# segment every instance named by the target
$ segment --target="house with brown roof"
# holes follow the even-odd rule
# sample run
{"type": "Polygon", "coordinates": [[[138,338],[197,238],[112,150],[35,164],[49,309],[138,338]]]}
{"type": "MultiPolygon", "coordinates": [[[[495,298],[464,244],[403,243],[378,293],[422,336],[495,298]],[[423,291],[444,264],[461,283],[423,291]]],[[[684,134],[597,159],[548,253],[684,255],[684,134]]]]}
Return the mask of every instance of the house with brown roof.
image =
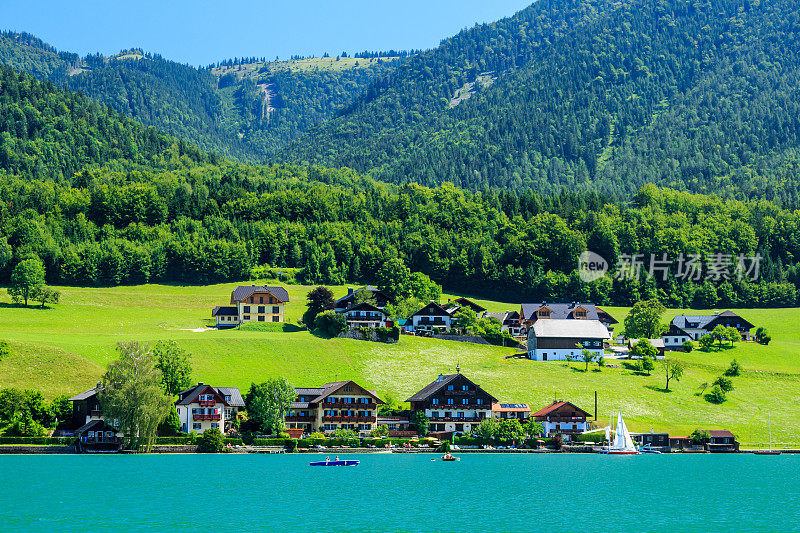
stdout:
{"type": "Polygon", "coordinates": [[[377,424],[377,406],[384,403],[375,391],[369,390],[352,381],[338,381],[325,384],[320,387],[304,387],[296,388],[297,396],[285,417],[286,428],[301,429],[306,433],[320,432],[331,433],[338,429],[353,430],[364,436],[368,435],[377,424]]]}
{"type": "Polygon", "coordinates": [[[215,428],[227,434],[232,428],[239,411],[245,409],[245,403],[238,388],[226,387],[212,387],[201,382],[194,386],[179,393],[179,397],[175,404],[182,431],[186,432],[195,431],[199,434],[210,428],[215,428]]]}
{"type": "Polygon", "coordinates": [[[285,306],[289,301],[288,291],[284,287],[274,286],[252,286],[238,286],[231,292],[230,305],[213,307],[212,314],[218,328],[233,327],[250,321],[263,322],[285,322],[285,306]]]}
{"type": "Polygon", "coordinates": [[[452,324],[452,313],[436,302],[433,300],[407,318],[406,325],[406,330],[417,333],[433,333],[445,331],[450,331],[452,324]]]}
{"type": "Polygon", "coordinates": [[[77,449],[83,452],[110,452],[119,451],[123,445],[123,435],[116,426],[103,418],[99,395],[103,389],[102,383],[97,383],[96,386],[69,399],[73,406],[72,421],[72,433],[78,440],[77,449]]]}
{"type": "Polygon", "coordinates": [[[434,381],[406,400],[410,405],[411,412],[422,411],[430,421],[429,432],[445,432],[468,433],[475,429],[485,419],[492,417],[492,406],[499,401],[457,370],[457,374],[445,375],[439,375],[434,381]]]}
{"type": "Polygon", "coordinates": [[[348,287],[346,295],[336,300],[334,304],[334,312],[341,313],[362,301],[368,300],[368,303],[382,310],[393,300],[382,291],[376,287],[372,286],[367,286],[355,289],[352,287],[348,287]]]}
{"type": "Polygon", "coordinates": [[[386,327],[391,323],[387,312],[367,302],[363,302],[354,305],[341,312],[346,318],[347,325],[349,329],[364,327],[371,328],[386,327]]]}
{"type": "Polygon", "coordinates": [[[554,400],[550,405],[530,415],[544,426],[544,435],[548,437],[558,434],[564,435],[565,440],[569,440],[569,435],[576,435],[592,429],[590,420],[591,414],[580,408],[568,401],[558,400],[554,400]]]}
{"type": "Polygon", "coordinates": [[[740,446],[734,434],[727,430],[705,430],[709,433],[709,438],[700,443],[692,442],[691,436],[669,436],[669,441],[671,449],[676,450],[703,450],[711,452],[728,453],[738,452],[740,446]]]}

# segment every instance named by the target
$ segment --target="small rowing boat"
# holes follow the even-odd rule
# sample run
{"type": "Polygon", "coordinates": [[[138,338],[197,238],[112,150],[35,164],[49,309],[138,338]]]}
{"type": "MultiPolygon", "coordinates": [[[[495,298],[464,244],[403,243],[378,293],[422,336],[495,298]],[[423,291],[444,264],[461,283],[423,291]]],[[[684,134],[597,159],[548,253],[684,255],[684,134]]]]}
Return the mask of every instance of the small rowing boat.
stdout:
{"type": "Polygon", "coordinates": [[[356,466],[360,464],[360,460],[339,460],[337,461],[326,461],[310,462],[310,466],[356,466]]]}

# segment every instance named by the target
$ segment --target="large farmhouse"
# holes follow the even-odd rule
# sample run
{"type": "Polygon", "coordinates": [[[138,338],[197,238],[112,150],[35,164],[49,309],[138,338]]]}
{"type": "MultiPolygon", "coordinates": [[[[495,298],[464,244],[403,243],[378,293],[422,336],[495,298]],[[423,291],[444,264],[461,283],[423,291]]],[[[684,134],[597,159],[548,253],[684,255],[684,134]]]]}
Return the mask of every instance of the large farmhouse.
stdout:
{"type": "Polygon", "coordinates": [[[703,335],[711,333],[719,325],[726,327],[735,327],[746,341],[750,338],[750,330],[755,326],[730,310],[710,315],[679,315],[673,318],[670,324],[669,329],[662,337],[665,347],[669,349],[681,348],[685,341],[698,341],[703,335]]]}
{"type": "Polygon", "coordinates": [[[613,325],[619,323],[611,315],[593,304],[577,302],[563,303],[546,303],[525,303],[521,305],[519,320],[521,325],[528,328],[539,320],[546,319],[581,320],[595,320],[600,322],[606,326],[609,331],[613,331],[613,325]]]}
{"type": "Polygon", "coordinates": [[[611,338],[608,328],[598,320],[546,319],[548,320],[538,320],[529,328],[527,346],[529,359],[541,361],[565,360],[569,357],[577,357],[581,355],[583,349],[588,349],[596,356],[602,355],[604,351],[604,342],[611,338]]]}
{"type": "Polygon", "coordinates": [[[497,399],[462,374],[458,373],[450,375],[441,375],[434,381],[405,401],[410,403],[412,412],[421,411],[427,416],[430,422],[430,432],[460,432],[468,433],[474,429],[485,419],[492,417],[492,405],[498,403],[497,399]]]}
{"type": "Polygon", "coordinates": [[[212,315],[216,320],[217,327],[233,327],[249,321],[266,322],[282,322],[286,319],[284,309],[289,300],[288,291],[282,287],[258,286],[252,285],[250,286],[239,286],[231,292],[230,306],[218,306],[213,309],[212,315]]]}

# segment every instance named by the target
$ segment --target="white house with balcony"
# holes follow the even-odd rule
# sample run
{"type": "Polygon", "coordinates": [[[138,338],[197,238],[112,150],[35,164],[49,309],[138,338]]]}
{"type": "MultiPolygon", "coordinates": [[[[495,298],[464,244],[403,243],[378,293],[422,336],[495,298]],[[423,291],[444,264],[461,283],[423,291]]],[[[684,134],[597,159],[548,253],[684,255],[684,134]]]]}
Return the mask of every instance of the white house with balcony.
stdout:
{"type": "Polygon", "coordinates": [[[244,409],[245,404],[238,388],[222,387],[214,387],[201,383],[179,394],[179,399],[175,403],[176,409],[181,425],[181,431],[188,432],[194,431],[201,435],[206,429],[215,428],[226,434],[231,429],[239,411],[244,409]]]}
{"type": "Polygon", "coordinates": [[[389,320],[389,316],[387,312],[371,304],[364,302],[353,306],[340,312],[345,315],[348,328],[370,327],[368,328],[386,327],[389,320]]]}
{"type": "Polygon", "coordinates": [[[445,309],[433,300],[422,308],[410,316],[406,322],[406,329],[413,332],[422,332],[433,333],[450,330],[452,323],[452,315],[445,309]]]}

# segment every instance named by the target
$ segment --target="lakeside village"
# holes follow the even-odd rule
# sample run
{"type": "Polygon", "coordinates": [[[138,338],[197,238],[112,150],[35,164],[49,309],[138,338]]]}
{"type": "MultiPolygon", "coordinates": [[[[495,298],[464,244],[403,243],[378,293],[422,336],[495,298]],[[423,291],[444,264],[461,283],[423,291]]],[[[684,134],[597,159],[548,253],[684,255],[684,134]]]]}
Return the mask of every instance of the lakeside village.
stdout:
{"type": "MultiPolygon", "coordinates": [[[[406,400],[409,409],[392,409],[376,392],[350,380],[264,391],[260,396],[253,389],[244,397],[238,388],[201,383],[177,392],[177,399],[169,409],[175,432],[189,436],[154,438],[152,452],[185,451],[193,446],[201,451],[259,452],[348,450],[405,452],[442,450],[471,451],[553,451],[596,452],[615,448],[652,452],[739,452],[739,444],[731,431],[698,429],[690,435],[671,435],[661,432],[629,434],[620,412],[615,429],[598,422],[596,395],[593,409],[560,398],[545,406],[533,406],[496,397],[458,369],[453,374],[437,376],[406,400]],[[243,428],[255,420],[272,420],[273,435],[244,434],[243,428]]],[[[385,310],[392,300],[377,288],[368,286],[348,293],[329,304],[328,318],[342,325],[336,336],[345,336],[354,331],[394,331],[398,334],[381,336],[388,342],[396,341],[400,335],[422,335],[473,342],[458,326],[465,316],[492,320],[506,335],[525,347],[527,357],[536,361],[593,360],[629,356],[641,350],[640,359],[663,359],[668,350],[689,350],[691,343],[735,331],[740,338],[749,341],[754,325],[731,311],[697,316],[676,316],[662,336],[646,340],[617,338],[616,344],[611,344],[616,319],[591,303],[524,303],[519,310],[493,313],[464,297],[444,305],[431,301],[405,319],[392,319],[385,310]]],[[[118,419],[103,416],[103,383],[70,398],[71,418],[63,423],[59,435],[78,452],[119,452],[131,447],[118,419]]],[[[232,292],[229,306],[213,308],[212,314],[219,329],[261,322],[284,322],[288,293],[284,287],[239,286],[232,292]]],[[[353,338],[377,338],[363,333],[353,338]]]]}

